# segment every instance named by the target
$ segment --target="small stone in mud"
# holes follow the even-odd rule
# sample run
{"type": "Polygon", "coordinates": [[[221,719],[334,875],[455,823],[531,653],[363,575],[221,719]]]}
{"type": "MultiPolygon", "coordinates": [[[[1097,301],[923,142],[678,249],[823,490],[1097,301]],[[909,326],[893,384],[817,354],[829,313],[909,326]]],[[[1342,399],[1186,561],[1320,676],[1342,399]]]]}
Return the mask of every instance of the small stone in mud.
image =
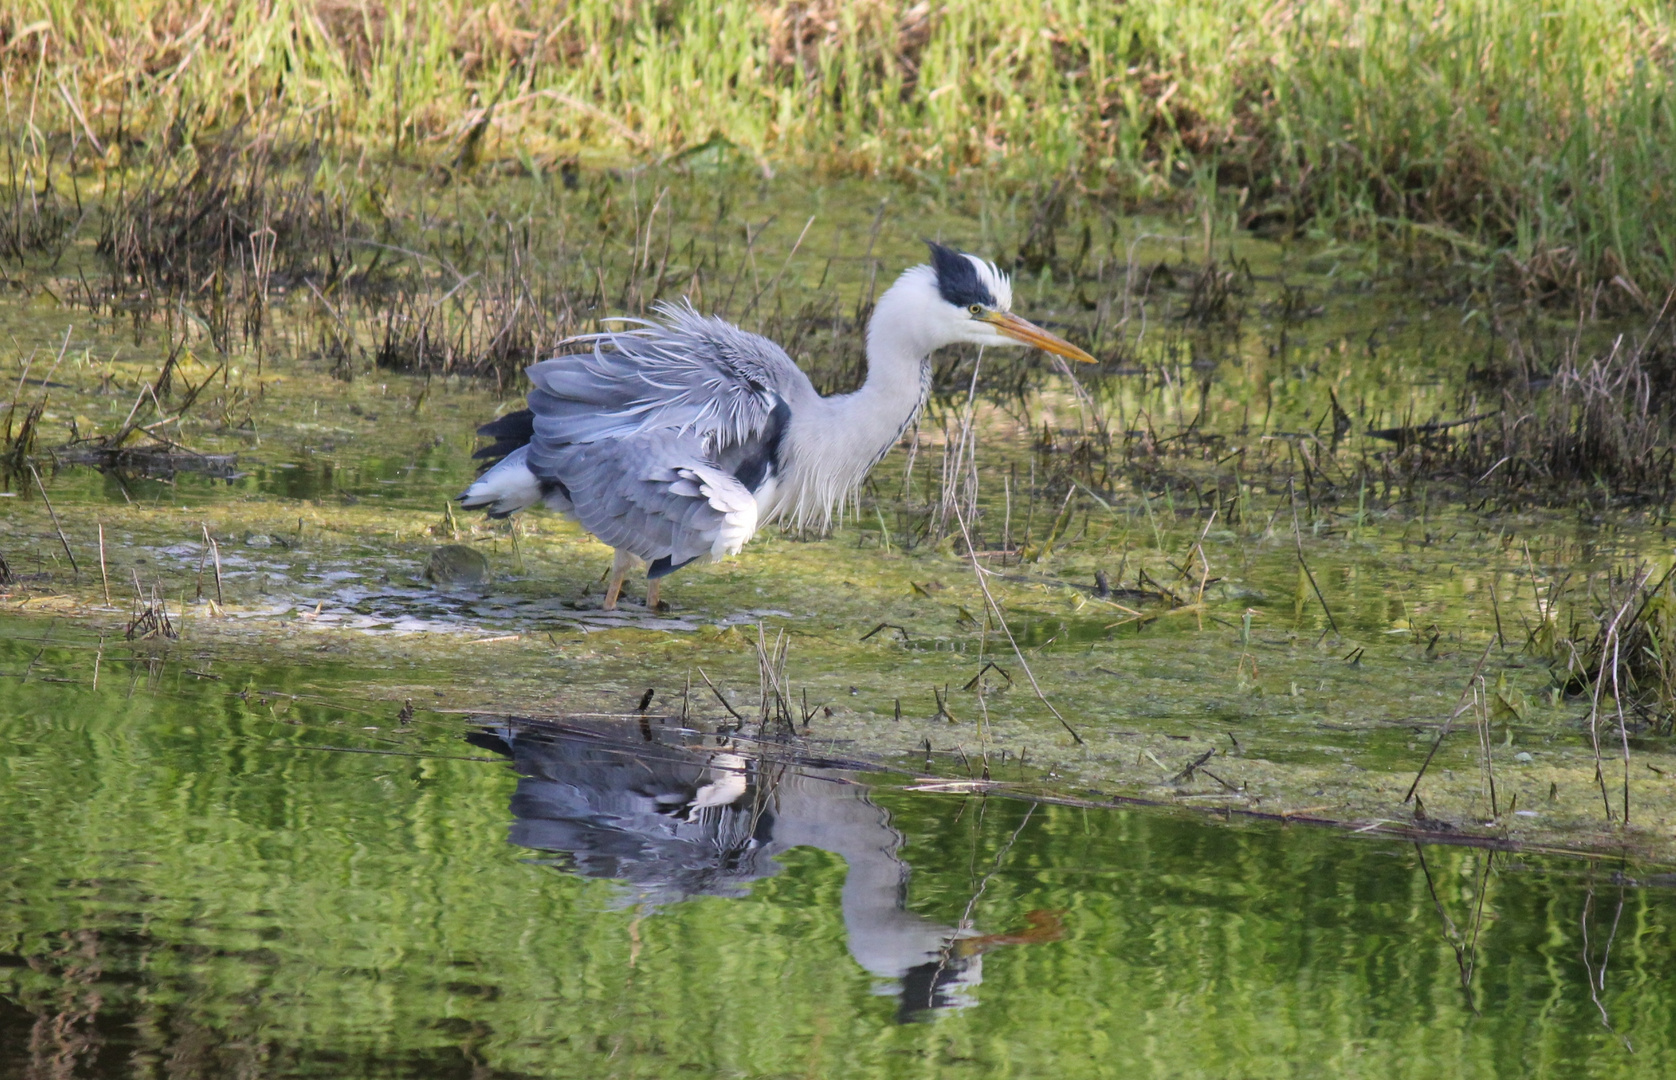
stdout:
{"type": "Polygon", "coordinates": [[[256,533],[250,533],[243,539],[246,546],[254,548],[267,548],[274,546],[274,541],[272,537],[266,534],[256,533]]]}
{"type": "Polygon", "coordinates": [[[1527,752],[1520,752],[1514,755],[1514,759],[1521,763],[1531,763],[1534,759],[1533,755],[1527,752]]]}
{"type": "Polygon", "coordinates": [[[485,583],[489,577],[489,563],[485,556],[478,551],[465,545],[451,544],[435,548],[430,554],[425,571],[425,578],[439,585],[476,585],[485,583]]]}

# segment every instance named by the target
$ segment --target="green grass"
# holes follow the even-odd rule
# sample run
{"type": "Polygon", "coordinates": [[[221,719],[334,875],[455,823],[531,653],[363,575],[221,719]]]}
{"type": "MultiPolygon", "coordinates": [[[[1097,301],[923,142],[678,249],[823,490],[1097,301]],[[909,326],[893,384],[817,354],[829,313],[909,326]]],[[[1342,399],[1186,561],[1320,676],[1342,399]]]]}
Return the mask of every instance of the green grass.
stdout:
{"type": "Polygon", "coordinates": [[[1452,255],[1515,280],[1534,295],[1658,305],[1676,273],[1676,119],[1672,115],[1671,45],[1676,11],[1644,0],[1275,2],[1268,0],[954,0],[938,6],[869,0],[662,2],[425,0],[275,0],[214,5],[100,0],[3,0],[0,11],[9,128],[26,151],[88,161],[90,133],[111,163],[227,129],[249,114],[281,108],[355,152],[450,165],[500,162],[544,172],[569,159],[641,161],[730,146],[768,172],[784,165],[938,180],[975,174],[1005,183],[1073,175],[1082,191],[1134,204],[1165,203],[1258,227],[1381,238],[1452,255]]]}

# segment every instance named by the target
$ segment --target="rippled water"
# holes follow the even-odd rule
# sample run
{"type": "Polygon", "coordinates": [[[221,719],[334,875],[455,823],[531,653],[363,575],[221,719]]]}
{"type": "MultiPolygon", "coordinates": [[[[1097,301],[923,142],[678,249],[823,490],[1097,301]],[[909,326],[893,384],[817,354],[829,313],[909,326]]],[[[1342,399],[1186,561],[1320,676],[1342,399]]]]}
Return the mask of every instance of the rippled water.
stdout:
{"type": "Polygon", "coordinates": [[[786,758],[754,742],[683,731],[666,720],[538,722],[417,712],[405,725],[384,705],[357,700],[352,669],[204,668],[106,650],[97,689],[51,645],[9,643],[0,659],[0,1077],[888,1076],[1339,1077],[1666,1076],[1676,1062],[1676,879],[1653,868],[1460,846],[1421,846],[1294,825],[964,795],[954,786],[786,758]]]}

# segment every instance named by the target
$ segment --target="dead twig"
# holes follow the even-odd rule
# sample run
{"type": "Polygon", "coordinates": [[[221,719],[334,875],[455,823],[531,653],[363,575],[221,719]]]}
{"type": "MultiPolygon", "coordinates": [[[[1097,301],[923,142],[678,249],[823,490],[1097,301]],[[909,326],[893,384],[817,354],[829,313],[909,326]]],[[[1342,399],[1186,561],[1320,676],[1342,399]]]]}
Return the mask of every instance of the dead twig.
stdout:
{"type": "Polygon", "coordinates": [[[55,510],[52,505],[40,476],[33,463],[29,462],[28,467],[42,498],[56,531],[57,536],[70,563],[75,577],[79,580],[79,567],[65,535],[55,510]]]}
{"type": "Polygon", "coordinates": [[[701,667],[697,669],[698,673],[702,679],[725,709],[743,726],[746,722],[745,718],[738,713],[711,681],[701,667]]]}
{"type": "Polygon", "coordinates": [[[1406,804],[1414,799],[1418,786],[1441,745],[1450,732],[1452,722],[1473,705],[1473,701],[1468,699],[1474,688],[1484,663],[1495,643],[1491,642],[1486,647],[1464,688],[1458,706],[1445,721],[1402,802],[1406,804]]]}

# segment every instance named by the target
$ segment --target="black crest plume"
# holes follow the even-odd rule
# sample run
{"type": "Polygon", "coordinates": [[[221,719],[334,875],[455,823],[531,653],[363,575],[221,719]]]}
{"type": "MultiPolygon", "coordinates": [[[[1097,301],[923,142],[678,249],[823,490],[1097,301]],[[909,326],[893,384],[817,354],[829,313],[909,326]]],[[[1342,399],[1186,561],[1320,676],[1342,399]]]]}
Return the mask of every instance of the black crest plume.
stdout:
{"type": "Polygon", "coordinates": [[[980,277],[971,259],[953,248],[927,240],[940,294],[947,303],[963,309],[977,303],[994,308],[996,299],[980,277]]]}

